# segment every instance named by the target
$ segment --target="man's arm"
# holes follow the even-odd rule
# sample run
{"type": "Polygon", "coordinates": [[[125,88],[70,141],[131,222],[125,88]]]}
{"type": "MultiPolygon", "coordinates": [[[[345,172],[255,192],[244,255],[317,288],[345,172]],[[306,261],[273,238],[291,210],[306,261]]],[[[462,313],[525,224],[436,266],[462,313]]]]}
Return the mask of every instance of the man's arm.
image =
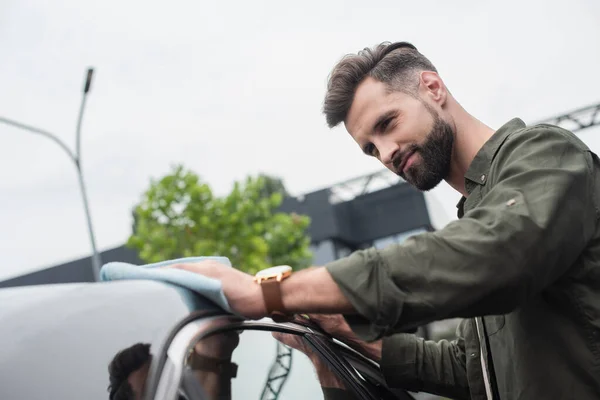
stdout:
{"type": "MultiPolygon", "coordinates": [[[[310,315],[310,320],[332,336],[379,364],[388,387],[414,391],[422,391],[458,399],[468,399],[470,395],[467,378],[464,339],[464,330],[467,326],[465,321],[460,322],[456,332],[458,339],[451,341],[444,340],[437,342],[425,340],[412,334],[398,334],[370,343],[360,340],[341,315],[322,315],[310,315]]],[[[311,351],[297,335],[274,333],[273,336],[280,341],[305,353],[313,363],[327,399],[343,398],[344,385],[329,369],[316,354],[311,351]]],[[[297,317],[295,321],[302,323],[301,318],[297,317]]]]}
{"type": "MultiPolygon", "coordinates": [[[[425,340],[412,334],[397,334],[383,339],[383,344],[379,352],[380,358],[374,360],[380,363],[381,369],[388,387],[418,392],[425,392],[455,399],[469,399],[470,395],[465,368],[464,339],[460,338],[451,342],[444,340],[437,342],[425,340]]],[[[273,334],[278,340],[305,353],[311,361],[323,390],[324,400],[352,399],[351,393],[347,391],[344,385],[340,380],[319,357],[306,348],[298,348],[292,341],[297,339],[294,335],[284,334],[273,334]]],[[[370,349],[365,353],[373,353],[370,349]]]]}
{"type": "Polygon", "coordinates": [[[328,277],[323,269],[315,269],[283,283],[284,305],[294,311],[319,311],[335,312],[334,307],[346,314],[358,313],[362,318],[348,317],[357,333],[367,340],[374,340],[401,330],[419,326],[439,319],[508,313],[558,279],[572,266],[594,234],[598,222],[596,160],[590,152],[563,131],[555,128],[539,127],[512,134],[497,153],[496,162],[502,169],[496,173],[491,172],[487,184],[495,185],[478,203],[477,207],[439,231],[413,236],[403,243],[385,248],[363,250],[329,264],[325,269],[332,276],[328,277]]]}
{"type": "MultiPolygon", "coordinates": [[[[372,340],[441,319],[456,317],[469,317],[510,312],[529,297],[539,292],[564,274],[579,256],[594,233],[598,218],[594,159],[590,153],[559,129],[538,127],[511,135],[496,156],[503,170],[485,184],[495,185],[481,200],[476,208],[439,231],[412,236],[403,243],[385,248],[363,250],[325,266],[295,273],[281,284],[283,304],[291,313],[344,313],[357,333],[366,340],[372,340]]],[[[260,287],[254,283],[252,277],[235,269],[206,262],[173,266],[220,279],[230,305],[235,312],[251,318],[260,318],[266,315],[260,287]]]]}
{"type": "Polygon", "coordinates": [[[470,394],[466,371],[466,363],[463,330],[464,323],[461,323],[457,331],[458,337],[454,341],[442,340],[437,342],[423,339],[412,334],[395,334],[383,339],[382,352],[380,366],[387,384],[391,388],[400,388],[416,392],[425,392],[455,399],[470,399],[470,394]]]}
{"type": "Polygon", "coordinates": [[[311,315],[310,319],[331,335],[379,364],[387,385],[391,388],[398,388],[418,392],[422,391],[458,399],[469,399],[470,395],[466,372],[466,363],[464,337],[467,326],[465,319],[460,323],[456,331],[457,338],[453,341],[443,340],[437,342],[424,339],[413,334],[396,334],[374,342],[364,342],[353,331],[341,315],[311,315]]]}

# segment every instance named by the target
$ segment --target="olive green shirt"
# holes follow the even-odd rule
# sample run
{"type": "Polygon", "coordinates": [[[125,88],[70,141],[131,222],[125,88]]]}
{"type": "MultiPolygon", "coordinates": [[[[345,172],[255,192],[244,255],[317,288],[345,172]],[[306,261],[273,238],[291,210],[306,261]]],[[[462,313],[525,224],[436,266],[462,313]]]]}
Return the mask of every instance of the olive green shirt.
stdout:
{"type": "Polygon", "coordinates": [[[360,315],[346,316],[355,332],[366,340],[384,338],[381,368],[389,386],[440,394],[453,398],[487,399],[485,377],[489,382],[492,393],[503,400],[574,399],[600,399],[600,227],[599,223],[600,165],[597,157],[573,134],[558,127],[544,124],[528,127],[519,119],[513,119],[494,133],[477,154],[465,176],[467,195],[458,205],[458,219],[440,230],[414,236],[399,244],[380,249],[362,250],[325,266],[360,315]],[[465,318],[459,327],[457,341],[432,342],[401,332],[433,321],[456,317],[465,318]]]}

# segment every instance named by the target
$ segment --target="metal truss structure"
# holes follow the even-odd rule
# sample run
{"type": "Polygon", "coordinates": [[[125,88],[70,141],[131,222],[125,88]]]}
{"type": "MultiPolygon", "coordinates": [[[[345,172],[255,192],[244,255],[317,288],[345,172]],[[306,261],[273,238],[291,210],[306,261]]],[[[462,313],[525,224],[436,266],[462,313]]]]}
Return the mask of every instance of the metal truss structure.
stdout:
{"type": "Polygon", "coordinates": [[[594,105],[585,107],[557,116],[546,119],[537,123],[545,123],[560,126],[573,132],[577,132],[594,126],[600,125],[600,103],[594,105]]]}
{"type": "Polygon", "coordinates": [[[277,400],[286,381],[292,366],[292,348],[291,348],[277,341],[276,358],[270,369],[263,391],[260,398],[262,400],[277,400]]]}
{"type": "Polygon", "coordinates": [[[330,194],[330,203],[335,204],[352,200],[356,197],[369,193],[387,188],[388,187],[405,182],[402,178],[390,171],[385,169],[335,184],[329,188],[330,194]]]}

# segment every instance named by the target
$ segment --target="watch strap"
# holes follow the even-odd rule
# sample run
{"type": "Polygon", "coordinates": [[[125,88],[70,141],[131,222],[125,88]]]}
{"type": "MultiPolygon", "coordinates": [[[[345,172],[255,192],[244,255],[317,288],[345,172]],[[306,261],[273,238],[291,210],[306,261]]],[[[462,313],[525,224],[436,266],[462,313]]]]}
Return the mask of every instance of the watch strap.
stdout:
{"type": "Polygon", "coordinates": [[[193,370],[198,370],[212,372],[216,373],[221,376],[231,379],[236,377],[238,366],[227,359],[221,359],[199,354],[194,352],[190,357],[188,365],[193,370]]]}
{"type": "Polygon", "coordinates": [[[285,309],[282,300],[281,288],[280,287],[281,282],[276,279],[269,279],[261,282],[262,293],[265,304],[266,310],[268,315],[271,315],[275,312],[285,314],[285,309]]]}

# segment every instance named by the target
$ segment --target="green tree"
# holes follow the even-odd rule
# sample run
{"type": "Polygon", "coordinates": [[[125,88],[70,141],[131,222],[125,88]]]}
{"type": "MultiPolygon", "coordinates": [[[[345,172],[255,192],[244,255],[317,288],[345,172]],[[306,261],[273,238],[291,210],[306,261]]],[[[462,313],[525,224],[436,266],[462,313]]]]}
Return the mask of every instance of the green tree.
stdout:
{"type": "Polygon", "coordinates": [[[280,178],[267,175],[261,174],[257,177],[264,180],[264,184],[260,192],[261,196],[268,197],[275,193],[281,193],[284,197],[289,195],[284,185],[282,180],[280,178]]]}
{"type": "Polygon", "coordinates": [[[172,172],[158,180],[153,180],[134,210],[134,231],[126,244],[138,251],[141,259],[149,263],[182,257],[215,255],[228,257],[234,266],[251,274],[269,266],[285,264],[292,266],[296,270],[306,267],[311,263],[312,255],[309,249],[310,239],[306,232],[311,220],[307,216],[284,213],[277,210],[286,192],[280,179],[263,175],[248,178],[243,182],[235,182],[233,189],[227,196],[221,198],[214,195],[209,185],[201,181],[199,176],[181,166],[175,166],[172,172]]]}

